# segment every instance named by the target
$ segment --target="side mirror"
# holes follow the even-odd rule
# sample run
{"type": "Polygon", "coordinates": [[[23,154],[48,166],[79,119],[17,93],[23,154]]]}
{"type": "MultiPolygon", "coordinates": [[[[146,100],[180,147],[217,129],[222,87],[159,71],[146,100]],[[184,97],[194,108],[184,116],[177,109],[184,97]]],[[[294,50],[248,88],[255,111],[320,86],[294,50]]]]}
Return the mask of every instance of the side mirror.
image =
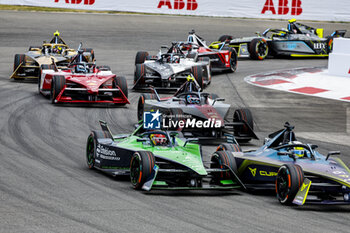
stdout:
{"type": "Polygon", "coordinates": [[[137,142],[146,142],[148,140],[144,138],[139,138],[138,137],[137,142]]]}
{"type": "Polygon", "coordinates": [[[327,161],[331,155],[340,155],[340,151],[332,151],[328,152],[326,159],[327,161]]]}
{"type": "Polygon", "coordinates": [[[225,99],[223,98],[219,98],[215,99],[212,105],[213,105],[218,101],[225,101],[225,99]]]}
{"type": "Polygon", "coordinates": [[[318,145],[311,145],[311,149],[314,150],[318,148],[318,145]]]}
{"type": "Polygon", "coordinates": [[[186,146],[188,142],[197,142],[200,140],[197,138],[188,138],[183,146],[184,148],[186,146]]]}
{"type": "Polygon", "coordinates": [[[277,152],[277,155],[282,156],[287,156],[291,158],[295,161],[296,161],[296,159],[293,153],[291,152],[277,152]]]}

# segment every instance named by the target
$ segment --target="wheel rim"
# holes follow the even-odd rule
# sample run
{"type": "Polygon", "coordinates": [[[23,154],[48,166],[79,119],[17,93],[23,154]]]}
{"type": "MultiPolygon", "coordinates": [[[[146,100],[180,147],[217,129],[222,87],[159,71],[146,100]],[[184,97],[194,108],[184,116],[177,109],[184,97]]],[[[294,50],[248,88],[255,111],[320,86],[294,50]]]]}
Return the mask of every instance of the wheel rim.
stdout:
{"type": "Polygon", "coordinates": [[[236,70],[237,60],[236,61],[236,56],[233,57],[235,58],[232,57],[233,53],[231,54],[230,63],[230,67],[232,71],[235,71],[236,70]]]}
{"type": "Polygon", "coordinates": [[[290,175],[287,169],[283,167],[280,170],[278,173],[276,180],[276,189],[278,197],[278,198],[281,202],[285,202],[288,198],[288,197],[290,190],[289,185],[289,181],[288,176],[290,176],[290,175]]]}
{"type": "Polygon", "coordinates": [[[90,135],[87,147],[87,163],[89,168],[92,168],[94,165],[94,160],[95,162],[94,155],[94,142],[92,137],[90,135]]]}
{"type": "Polygon", "coordinates": [[[138,156],[135,156],[132,158],[130,172],[130,177],[132,185],[135,186],[138,184],[141,176],[141,171],[140,160],[138,156]]]}
{"type": "Polygon", "coordinates": [[[267,45],[264,41],[260,41],[257,45],[256,50],[257,54],[261,60],[262,59],[265,58],[267,54],[267,45]]]}

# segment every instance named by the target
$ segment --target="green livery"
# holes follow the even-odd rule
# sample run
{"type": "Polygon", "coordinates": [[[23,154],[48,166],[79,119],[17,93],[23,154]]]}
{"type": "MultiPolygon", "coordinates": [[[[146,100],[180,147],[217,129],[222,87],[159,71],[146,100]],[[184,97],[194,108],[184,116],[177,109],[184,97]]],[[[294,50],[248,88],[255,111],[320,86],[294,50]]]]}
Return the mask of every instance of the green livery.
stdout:
{"type": "Polygon", "coordinates": [[[222,151],[218,151],[213,154],[210,161],[204,163],[201,146],[197,144],[198,138],[184,138],[181,132],[156,130],[150,131],[144,131],[141,124],[135,131],[129,135],[113,135],[110,131],[106,122],[100,121],[102,130],[96,131],[92,131],[88,138],[87,142],[86,155],[88,167],[98,169],[115,176],[120,175],[130,175],[130,179],[132,184],[135,189],[142,189],[148,191],[152,189],[171,189],[175,190],[184,189],[230,189],[242,187],[242,185],[236,174],[237,170],[232,154],[222,151]]]}

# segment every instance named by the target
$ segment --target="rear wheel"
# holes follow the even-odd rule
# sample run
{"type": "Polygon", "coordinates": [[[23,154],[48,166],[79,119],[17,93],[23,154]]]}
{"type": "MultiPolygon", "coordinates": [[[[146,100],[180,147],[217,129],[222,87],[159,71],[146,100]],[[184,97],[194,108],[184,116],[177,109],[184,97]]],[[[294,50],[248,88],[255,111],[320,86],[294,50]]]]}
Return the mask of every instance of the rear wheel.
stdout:
{"type": "Polygon", "coordinates": [[[240,146],[236,144],[224,143],[223,143],[218,146],[216,151],[221,151],[236,152],[242,152],[242,150],[240,146]]]}
{"type": "Polygon", "coordinates": [[[218,41],[223,42],[228,42],[234,38],[230,35],[223,35],[219,37],[218,41]]]}
{"type": "Polygon", "coordinates": [[[202,90],[203,90],[204,86],[203,74],[203,70],[201,66],[196,66],[191,68],[191,71],[195,79],[199,85],[202,90]]]}
{"type": "Polygon", "coordinates": [[[144,93],[140,95],[138,103],[137,113],[138,121],[142,120],[143,118],[144,108],[145,100],[157,99],[156,95],[154,94],[146,93],[144,93]]]}
{"type": "Polygon", "coordinates": [[[144,84],[145,82],[145,81],[144,77],[146,73],[145,70],[145,65],[143,64],[136,64],[134,76],[134,85],[136,86],[140,86],[144,84]]]}
{"type": "Polygon", "coordinates": [[[269,50],[268,45],[265,39],[259,38],[255,38],[250,42],[248,50],[249,50],[250,56],[252,59],[257,60],[262,60],[266,58],[268,54],[269,50]]]}
{"type": "Polygon", "coordinates": [[[115,79],[115,84],[113,84],[119,87],[126,97],[128,97],[128,88],[126,78],[122,76],[117,76],[115,79]]]}
{"type": "Polygon", "coordinates": [[[137,52],[135,59],[135,65],[138,64],[143,64],[148,56],[149,56],[149,53],[145,51],[141,51],[137,52]]]}
{"type": "MultiPolygon", "coordinates": [[[[15,71],[21,64],[24,65],[25,61],[25,54],[15,54],[14,60],[14,64],[13,71],[15,71]]],[[[17,73],[24,73],[24,69],[23,68],[19,68],[17,71],[17,73]]],[[[16,80],[23,80],[23,78],[13,78],[16,80]]]]}
{"type": "Polygon", "coordinates": [[[277,198],[281,204],[287,205],[291,205],[299,189],[303,183],[304,179],[304,174],[302,168],[298,165],[288,164],[284,164],[279,168],[276,180],[276,188],[277,198]]]}
{"type": "MultiPolygon", "coordinates": [[[[253,118],[251,113],[249,109],[238,109],[234,112],[233,121],[234,122],[245,122],[249,125],[252,130],[254,129],[253,118]]],[[[234,134],[237,135],[246,135],[250,133],[250,131],[246,125],[241,125],[237,126],[234,126],[234,134]]],[[[250,139],[246,139],[243,141],[247,142],[251,140],[250,139]]]]}
{"type": "Polygon", "coordinates": [[[65,81],[66,81],[64,76],[56,75],[54,75],[52,80],[51,87],[51,93],[50,98],[52,103],[55,104],[55,101],[58,96],[64,87],[65,85],[65,81]]]}
{"type": "MultiPolygon", "coordinates": [[[[235,158],[231,152],[227,151],[217,151],[212,155],[211,160],[211,168],[217,168],[224,169],[228,167],[234,172],[237,174],[237,167],[235,158]]],[[[217,172],[213,173],[213,179],[217,182],[220,180],[230,179],[233,180],[235,179],[231,172],[227,171],[228,172],[217,172]]]]}
{"type": "Polygon", "coordinates": [[[155,159],[153,153],[148,151],[138,151],[133,154],[133,155],[131,159],[130,166],[130,177],[131,183],[135,189],[141,189],[143,185],[151,174],[154,166],[155,166],[155,159]]]}

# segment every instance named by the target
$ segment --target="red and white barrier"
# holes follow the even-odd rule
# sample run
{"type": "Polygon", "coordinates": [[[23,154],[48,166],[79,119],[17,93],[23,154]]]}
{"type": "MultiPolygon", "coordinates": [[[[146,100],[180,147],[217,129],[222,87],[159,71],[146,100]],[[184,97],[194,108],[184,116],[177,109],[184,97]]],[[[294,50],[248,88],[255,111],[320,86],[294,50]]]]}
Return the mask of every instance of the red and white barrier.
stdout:
{"type": "Polygon", "coordinates": [[[138,0],[0,0],[0,4],[38,6],[79,9],[92,10],[103,10],[133,12],[156,13],[172,14],[210,16],[235,17],[260,18],[288,19],[293,18],[300,20],[345,21],[350,21],[350,6],[349,2],[345,0],[341,1],[319,0],[243,0],[239,1],[227,0],[138,0]]]}

